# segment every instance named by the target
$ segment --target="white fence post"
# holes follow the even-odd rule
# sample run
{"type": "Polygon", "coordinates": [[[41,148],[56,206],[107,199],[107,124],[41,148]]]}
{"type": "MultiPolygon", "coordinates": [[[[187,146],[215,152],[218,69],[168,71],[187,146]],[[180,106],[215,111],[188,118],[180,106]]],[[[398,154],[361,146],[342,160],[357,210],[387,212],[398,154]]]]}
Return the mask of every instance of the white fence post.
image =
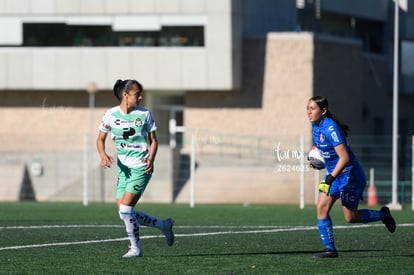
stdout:
{"type": "Polygon", "coordinates": [[[190,164],[190,207],[193,208],[194,208],[195,204],[195,184],[196,157],[195,153],[196,149],[196,134],[192,134],[191,137],[191,145],[190,164]]]}
{"type": "Polygon", "coordinates": [[[89,166],[89,161],[88,157],[89,149],[89,140],[88,135],[84,135],[84,140],[83,138],[84,143],[83,150],[83,205],[86,206],[88,205],[88,197],[89,179],[89,172],[88,174],[89,166]]]}
{"type": "Polygon", "coordinates": [[[300,203],[300,209],[304,209],[305,203],[305,197],[304,199],[305,193],[305,158],[306,154],[304,148],[304,137],[303,134],[300,138],[300,153],[301,151],[303,155],[300,159],[300,203]]]}
{"type": "Polygon", "coordinates": [[[370,185],[368,186],[374,186],[374,173],[375,169],[374,168],[370,168],[369,172],[370,176],[369,179],[370,185]]]}

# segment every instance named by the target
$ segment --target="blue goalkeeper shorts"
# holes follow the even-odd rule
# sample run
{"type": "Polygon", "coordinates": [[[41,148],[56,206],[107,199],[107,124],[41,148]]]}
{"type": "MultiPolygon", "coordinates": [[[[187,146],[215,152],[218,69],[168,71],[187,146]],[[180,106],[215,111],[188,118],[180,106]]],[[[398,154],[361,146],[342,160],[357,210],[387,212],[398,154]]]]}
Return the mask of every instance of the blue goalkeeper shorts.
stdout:
{"type": "Polygon", "coordinates": [[[362,168],[359,163],[355,162],[354,166],[351,167],[349,171],[344,172],[339,175],[333,182],[330,189],[329,194],[337,198],[341,198],[342,205],[348,208],[354,208],[358,207],[359,202],[363,199],[363,193],[365,189],[366,183],[366,179],[365,174],[362,168]]]}

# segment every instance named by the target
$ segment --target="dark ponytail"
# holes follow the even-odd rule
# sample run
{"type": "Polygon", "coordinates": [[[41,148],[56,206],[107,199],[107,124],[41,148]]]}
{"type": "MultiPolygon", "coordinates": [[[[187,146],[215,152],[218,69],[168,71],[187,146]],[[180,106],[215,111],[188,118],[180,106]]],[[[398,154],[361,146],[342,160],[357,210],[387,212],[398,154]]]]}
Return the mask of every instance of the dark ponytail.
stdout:
{"type": "Polygon", "coordinates": [[[121,102],[122,94],[122,89],[119,88],[123,85],[122,84],[123,81],[119,79],[115,82],[113,89],[114,94],[117,99],[118,99],[120,103],[121,102]]]}
{"type": "Polygon", "coordinates": [[[138,90],[141,91],[143,91],[143,87],[138,81],[129,79],[128,80],[124,80],[118,79],[115,83],[113,89],[113,91],[115,96],[119,101],[120,103],[122,100],[122,94],[123,92],[127,92],[131,89],[131,85],[135,84],[136,85],[138,86],[138,90]]]}
{"type": "Polygon", "coordinates": [[[349,126],[346,124],[341,120],[335,116],[330,112],[328,107],[329,107],[328,101],[325,97],[321,96],[315,96],[310,99],[310,100],[314,101],[320,108],[321,110],[324,108],[328,109],[327,110],[327,112],[325,116],[330,118],[336,122],[344,132],[347,137],[350,130],[349,126]]]}

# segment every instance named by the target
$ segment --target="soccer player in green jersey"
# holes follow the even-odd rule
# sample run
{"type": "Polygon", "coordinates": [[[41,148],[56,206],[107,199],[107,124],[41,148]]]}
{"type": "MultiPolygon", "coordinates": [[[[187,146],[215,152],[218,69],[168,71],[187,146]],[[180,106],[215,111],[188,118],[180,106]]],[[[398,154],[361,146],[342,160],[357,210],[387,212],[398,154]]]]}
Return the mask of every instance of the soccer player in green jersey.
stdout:
{"type": "Polygon", "coordinates": [[[156,134],[157,127],[150,111],[144,108],[139,106],[143,98],[143,87],[137,80],[127,80],[117,80],[113,88],[114,93],[121,104],[106,111],[99,127],[99,134],[96,142],[98,151],[101,158],[101,165],[107,168],[111,167],[114,161],[112,157],[107,154],[105,150],[105,143],[108,133],[111,133],[111,138],[115,143],[117,150],[118,181],[116,189],[116,201],[120,217],[124,222],[126,227],[126,231],[131,244],[128,252],[123,257],[127,258],[144,256],[140,245],[139,230],[139,225],[154,227],[160,229],[166,237],[167,245],[170,246],[174,244],[174,234],[172,229],[174,222],[172,219],[161,220],[133,209],[139,200],[148,184],[153,172],[153,165],[157,151],[158,145],[156,134]]]}

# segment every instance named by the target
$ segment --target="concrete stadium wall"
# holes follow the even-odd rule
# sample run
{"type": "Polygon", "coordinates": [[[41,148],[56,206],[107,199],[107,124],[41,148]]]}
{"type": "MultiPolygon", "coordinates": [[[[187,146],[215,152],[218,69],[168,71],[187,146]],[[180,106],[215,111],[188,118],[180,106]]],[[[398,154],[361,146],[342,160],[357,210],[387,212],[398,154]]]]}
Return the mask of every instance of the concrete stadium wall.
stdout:
{"type": "MultiPolygon", "coordinates": [[[[300,173],[295,172],[277,173],[278,161],[271,157],[279,142],[282,147],[299,150],[299,139],[303,136],[308,147],[310,140],[310,126],[306,116],[306,106],[308,98],[313,95],[313,76],[314,46],[313,36],[309,34],[271,34],[265,39],[252,39],[244,44],[243,54],[245,67],[243,73],[243,89],[237,92],[223,94],[206,92],[202,94],[190,93],[186,94],[186,103],[187,107],[184,112],[185,124],[188,129],[202,129],[213,135],[217,133],[225,133],[237,136],[263,136],[273,140],[266,148],[266,154],[270,156],[262,165],[256,166],[235,165],[231,162],[217,167],[202,161],[197,167],[196,192],[197,201],[206,203],[219,202],[246,203],[283,203],[294,204],[299,203],[300,173]]],[[[313,181],[307,185],[307,203],[314,203],[313,181]]],[[[176,201],[182,201],[187,197],[188,187],[186,186],[176,201]]],[[[203,153],[197,153],[202,159],[203,153]]],[[[309,173],[308,179],[314,179],[309,173]]]]}
{"type": "MultiPolygon", "coordinates": [[[[272,154],[278,143],[285,147],[298,149],[298,139],[303,136],[306,145],[311,143],[311,128],[306,116],[306,105],[308,98],[315,94],[324,93],[330,100],[333,111],[350,124],[353,135],[372,130],[365,126],[381,111],[386,117],[389,110],[377,110],[376,102],[382,102],[381,108],[388,102],[385,88],[375,95],[372,90],[364,91],[368,87],[366,74],[372,73],[359,44],[354,42],[320,38],[304,33],[287,33],[283,34],[271,34],[265,39],[250,39],[243,42],[243,88],[233,92],[189,91],[185,94],[184,124],[189,134],[196,130],[205,131],[213,135],[226,133],[234,136],[265,137],[272,141],[266,148],[268,155],[272,154]],[[377,97],[374,103],[367,100],[372,96],[377,97]],[[288,144],[289,140],[294,141],[293,145],[288,144]]],[[[0,163],[6,166],[17,161],[30,163],[41,154],[54,154],[47,163],[58,165],[57,157],[61,156],[63,161],[67,157],[77,165],[70,169],[58,168],[53,178],[34,178],[33,184],[38,200],[78,200],[80,192],[83,136],[91,131],[90,120],[91,114],[86,105],[87,94],[73,91],[56,93],[52,91],[7,91],[2,93],[8,99],[1,102],[0,114],[2,121],[0,152],[13,155],[0,163]],[[59,107],[63,101],[77,107],[59,107]],[[15,160],[16,156],[25,158],[15,160]]],[[[215,167],[211,162],[201,159],[197,171],[197,183],[200,187],[199,200],[207,202],[226,202],[298,203],[298,173],[278,174],[273,172],[274,166],[278,164],[270,155],[267,163],[235,166],[231,158],[221,167],[215,167]],[[255,175],[259,192],[251,196],[251,175],[255,175]],[[286,189],[286,183],[293,188],[286,189]]],[[[188,198],[188,181],[175,192],[173,184],[173,157],[168,147],[159,153],[157,160],[157,171],[145,196],[146,200],[154,202],[170,202],[174,200],[172,193],[178,192],[175,202],[185,202],[188,198]]],[[[97,95],[97,106],[92,112],[93,127],[96,127],[104,111],[115,103],[110,92],[97,95]]],[[[93,163],[98,183],[100,173],[98,169],[99,159],[93,163]]],[[[108,175],[108,191],[112,187],[115,174],[108,175]]],[[[312,194],[312,175],[306,177],[309,184],[307,193],[312,194]]],[[[12,180],[2,175],[1,180],[10,181],[21,181],[15,175],[12,180]]],[[[107,191],[104,200],[113,200],[113,193],[107,191]]],[[[373,65],[383,68],[384,63],[378,59],[373,65]]],[[[101,194],[90,191],[98,201],[101,194]]],[[[308,203],[313,203],[313,196],[306,198],[308,203]]],[[[392,127],[386,122],[385,131],[392,127]]],[[[189,136],[184,138],[188,147],[189,136]]],[[[189,153],[188,148],[184,148],[183,153],[189,153]]],[[[45,165],[45,175],[50,172],[45,165]]]]}
{"type": "MultiPolygon", "coordinates": [[[[0,116],[5,118],[3,122],[3,127],[0,131],[0,150],[2,157],[0,161],[0,185],[3,189],[1,200],[19,200],[20,193],[26,168],[27,168],[36,201],[81,201],[83,197],[83,185],[85,177],[85,168],[89,182],[88,195],[90,201],[113,201],[116,182],[117,171],[116,167],[103,170],[100,166],[100,160],[94,143],[98,133],[97,127],[106,108],[95,108],[92,113],[92,125],[90,121],[91,114],[88,108],[72,107],[1,107],[0,116]],[[42,175],[34,175],[31,170],[32,165],[40,163],[42,167],[42,175]],[[85,145],[85,137],[89,138],[85,145]],[[87,158],[85,165],[85,154],[87,158]]],[[[159,153],[156,160],[157,173],[154,174],[151,184],[152,188],[146,192],[145,201],[172,202],[172,157],[168,146],[160,146],[159,153]]],[[[107,144],[107,150],[116,159],[116,154],[112,141],[108,137],[107,144]]],[[[32,100],[39,97],[33,96],[32,100]]]]}
{"type": "MultiPolygon", "coordinates": [[[[205,93],[201,95],[189,92],[186,97],[186,108],[184,114],[186,127],[196,131],[204,130],[212,136],[218,133],[274,138],[273,150],[281,140],[284,147],[299,149],[299,142],[291,144],[288,140],[297,141],[303,136],[306,146],[311,146],[311,128],[306,115],[307,99],[316,94],[327,96],[331,104],[331,111],[350,124],[353,134],[362,134],[364,130],[363,114],[365,105],[363,99],[363,58],[361,44],[355,41],[340,40],[300,33],[268,34],[267,40],[252,40],[245,44],[243,55],[245,64],[250,68],[244,69],[243,90],[231,94],[205,93]]],[[[213,168],[209,164],[199,165],[197,169],[197,189],[197,199],[203,202],[226,201],[239,202],[286,203],[298,203],[300,190],[300,175],[294,172],[282,173],[274,173],[278,163],[270,159],[266,165],[259,167],[235,166],[231,164],[213,168]]],[[[306,174],[306,203],[314,203],[313,189],[314,175],[309,170],[306,174]]],[[[178,197],[179,202],[189,195],[185,194],[178,197]]],[[[183,189],[183,193],[188,192],[188,187],[183,189]]],[[[271,143],[268,151],[273,149],[271,143]]]]}

